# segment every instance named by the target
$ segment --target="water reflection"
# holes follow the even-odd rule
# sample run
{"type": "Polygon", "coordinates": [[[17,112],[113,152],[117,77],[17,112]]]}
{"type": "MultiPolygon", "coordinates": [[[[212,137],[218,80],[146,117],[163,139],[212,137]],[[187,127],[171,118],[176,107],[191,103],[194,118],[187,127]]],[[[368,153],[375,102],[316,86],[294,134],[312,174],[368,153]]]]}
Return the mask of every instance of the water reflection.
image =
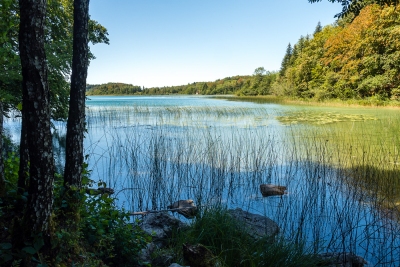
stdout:
{"type": "MultiPolygon", "coordinates": [[[[397,132],[400,122],[392,117],[397,111],[380,112],[370,109],[340,109],[320,107],[314,108],[235,102],[197,97],[92,97],[87,103],[87,133],[85,141],[85,153],[89,155],[89,166],[92,170],[91,179],[104,181],[115,190],[119,205],[133,211],[164,208],[178,199],[192,199],[201,207],[218,204],[237,207],[268,216],[277,222],[286,238],[299,242],[305,239],[315,252],[326,251],[351,251],[367,259],[372,265],[396,266],[400,264],[400,230],[397,222],[399,189],[399,138],[397,132]],[[281,198],[262,198],[259,187],[263,182],[287,185],[289,194],[281,198]]],[[[56,125],[60,134],[66,126],[61,123],[56,125]]]]}

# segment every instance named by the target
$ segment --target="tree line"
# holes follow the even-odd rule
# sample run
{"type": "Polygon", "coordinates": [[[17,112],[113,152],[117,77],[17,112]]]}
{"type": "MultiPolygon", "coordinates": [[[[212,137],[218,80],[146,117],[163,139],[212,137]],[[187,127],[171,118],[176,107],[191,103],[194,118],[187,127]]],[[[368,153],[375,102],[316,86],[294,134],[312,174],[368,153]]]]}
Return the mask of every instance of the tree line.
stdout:
{"type": "MultiPolygon", "coordinates": [[[[304,99],[324,100],[329,99],[370,99],[400,101],[400,12],[398,6],[382,2],[380,6],[377,1],[353,1],[351,5],[346,1],[340,2],[343,6],[343,11],[339,14],[340,18],[333,24],[324,27],[318,23],[313,34],[302,35],[294,45],[289,43],[282,61],[280,70],[270,72],[261,67],[257,68],[252,76],[233,76],[211,82],[195,82],[187,85],[144,88],[137,86],[129,85],[130,87],[135,89],[133,94],[142,95],[191,94],[213,95],[220,94],[233,94],[241,96],[273,95],[304,99]]],[[[121,84],[106,84],[92,87],[86,93],[90,95],[99,94],[131,94],[125,89],[128,85],[121,84]]]]}
{"type": "Polygon", "coordinates": [[[86,87],[86,91],[87,95],[133,95],[141,93],[142,89],[140,86],[135,86],[130,84],[118,83],[106,83],[108,84],[92,85],[88,84],[86,87]]]}
{"type": "Polygon", "coordinates": [[[339,20],[335,24],[322,27],[318,24],[313,35],[302,36],[294,46],[289,44],[282,62],[279,76],[273,89],[273,93],[279,95],[285,95],[302,98],[314,98],[318,100],[337,98],[342,99],[354,98],[358,99],[369,98],[400,100],[400,44],[399,40],[400,34],[400,12],[397,6],[386,6],[382,7],[376,4],[371,4],[362,8],[357,16],[353,14],[339,20]]]}
{"type": "Polygon", "coordinates": [[[87,95],[169,95],[173,94],[204,95],[212,95],[235,94],[241,96],[247,95],[252,96],[263,95],[267,95],[271,93],[272,84],[274,83],[278,75],[278,72],[268,72],[262,67],[258,67],[252,76],[249,75],[228,77],[211,82],[195,82],[185,85],[144,88],[130,84],[118,83],[110,83],[98,85],[87,85],[87,95]]]}

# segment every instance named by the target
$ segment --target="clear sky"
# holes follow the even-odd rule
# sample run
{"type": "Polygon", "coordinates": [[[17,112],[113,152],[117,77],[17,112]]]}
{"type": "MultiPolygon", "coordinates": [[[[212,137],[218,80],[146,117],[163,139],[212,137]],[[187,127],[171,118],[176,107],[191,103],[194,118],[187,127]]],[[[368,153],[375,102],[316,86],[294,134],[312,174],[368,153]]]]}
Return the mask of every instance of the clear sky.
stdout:
{"type": "Polygon", "coordinates": [[[295,44],[302,35],[312,34],[319,20],[323,27],[334,22],[334,15],[342,11],[339,3],[332,4],[326,0],[319,3],[311,4],[306,0],[139,0],[92,0],[90,4],[91,19],[96,20],[108,29],[110,45],[100,44],[90,47],[96,58],[90,63],[87,82],[93,84],[112,82],[119,82],[148,87],[178,85],[204,81],[211,81],[237,75],[251,75],[258,66],[270,71],[279,70],[288,43],[295,44]]]}

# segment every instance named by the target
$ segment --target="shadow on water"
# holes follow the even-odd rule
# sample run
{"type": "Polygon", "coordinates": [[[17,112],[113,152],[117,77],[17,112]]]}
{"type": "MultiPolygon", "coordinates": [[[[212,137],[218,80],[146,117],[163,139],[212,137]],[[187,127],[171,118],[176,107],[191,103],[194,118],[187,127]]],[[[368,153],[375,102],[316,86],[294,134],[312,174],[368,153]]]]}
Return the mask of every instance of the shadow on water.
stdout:
{"type": "MultiPolygon", "coordinates": [[[[358,191],[360,201],[368,202],[372,205],[387,218],[393,220],[400,221],[400,170],[396,166],[392,166],[392,169],[386,169],[368,164],[366,165],[358,165],[350,167],[345,170],[346,180],[352,187],[358,189],[358,191]]],[[[388,162],[389,167],[396,164],[388,162]]]]}
{"type": "Polygon", "coordinates": [[[259,214],[264,214],[277,222],[281,228],[281,232],[286,238],[299,242],[305,239],[315,252],[326,251],[352,251],[376,264],[396,262],[400,245],[398,223],[384,215],[376,204],[378,200],[375,195],[366,193],[365,188],[372,187],[366,185],[362,187],[351,179],[350,170],[339,166],[331,167],[322,161],[303,160],[304,152],[297,152],[290,146],[283,143],[278,146],[278,139],[250,144],[241,139],[244,135],[222,141],[220,137],[206,132],[201,140],[192,133],[184,138],[170,137],[167,131],[153,129],[151,134],[140,133],[140,127],[135,127],[134,131],[126,130],[125,135],[115,134],[108,137],[108,149],[90,166],[96,166],[99,177],[107,177],[107,183],[116,189],[120,205],[135,211],[141,210],[162,209],[178,199],[194,199],[196,204],[202,207],[222,204],[232,208],[238,207],[259,214]],[[262,198],[259,188],[260,183],[274,183],[288,186],[289,194],[280,198],[262,198]],[[237,145],[239,149],[229,146],[233,144],[237,145]]]}
{"type": "MultiPolygon", "coordinates": [[[[104,104],[89,103],[87,113],[88,134],[85,140],[85,153],[89,155],[89,165],[92,179],[105,182],[114,189],[120,206],[133,211],[162,209],[179,199],[193,199],[200,208],[220,204],[232,208],[239,207],[254,213],[266,215],[278,223],[285,238],[297,242],[305,241],[314,252],[353,252],[365,258],[374,266],[400,266],[400,231],[397,206],[399,199],[399,142],[398,132],[399,120],[394,117],[384,119],[371,111],[316,108],[307,110],[273,104],[263,105],[216,99],[194,98],[172,98],[174,104],[170,105],[169,98],[157,98],[153,103],[151,98],[138,98],[122,99],[131,105],[112,105],[112,98],[100,98],[96,101],[104,104]],[[259,190],[261,183],[272,183],[288,186],[288,194],[281,197],[263,198],[259,190]]],[[[61,159],[63,151],[60,145],[59,155],[61,159]]]]}

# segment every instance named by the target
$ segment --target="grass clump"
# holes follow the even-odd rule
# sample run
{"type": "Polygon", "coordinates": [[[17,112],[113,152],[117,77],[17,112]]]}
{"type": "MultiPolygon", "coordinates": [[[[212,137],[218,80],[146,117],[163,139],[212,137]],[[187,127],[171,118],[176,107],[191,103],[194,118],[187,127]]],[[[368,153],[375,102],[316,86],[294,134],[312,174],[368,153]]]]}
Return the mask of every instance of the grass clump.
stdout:
{"type": "Polygon", "coordinates": [[[215,266],[301,266],[317,266],[318,260],[317,256],[309,253],[307,249],[301,245],[292,243],[280,237],[267,237],[256,239],[249,235],[243,225],[232,217],[227,209],[222,207],[214,207],[204,210],[194,221],[190,227],[181,232],[177,233],[173,247],[177,257],[177,261],[185,264],[182,253],[182,246],[185,244],[201,244],[211,251],[214,256],[215,266]]]}

